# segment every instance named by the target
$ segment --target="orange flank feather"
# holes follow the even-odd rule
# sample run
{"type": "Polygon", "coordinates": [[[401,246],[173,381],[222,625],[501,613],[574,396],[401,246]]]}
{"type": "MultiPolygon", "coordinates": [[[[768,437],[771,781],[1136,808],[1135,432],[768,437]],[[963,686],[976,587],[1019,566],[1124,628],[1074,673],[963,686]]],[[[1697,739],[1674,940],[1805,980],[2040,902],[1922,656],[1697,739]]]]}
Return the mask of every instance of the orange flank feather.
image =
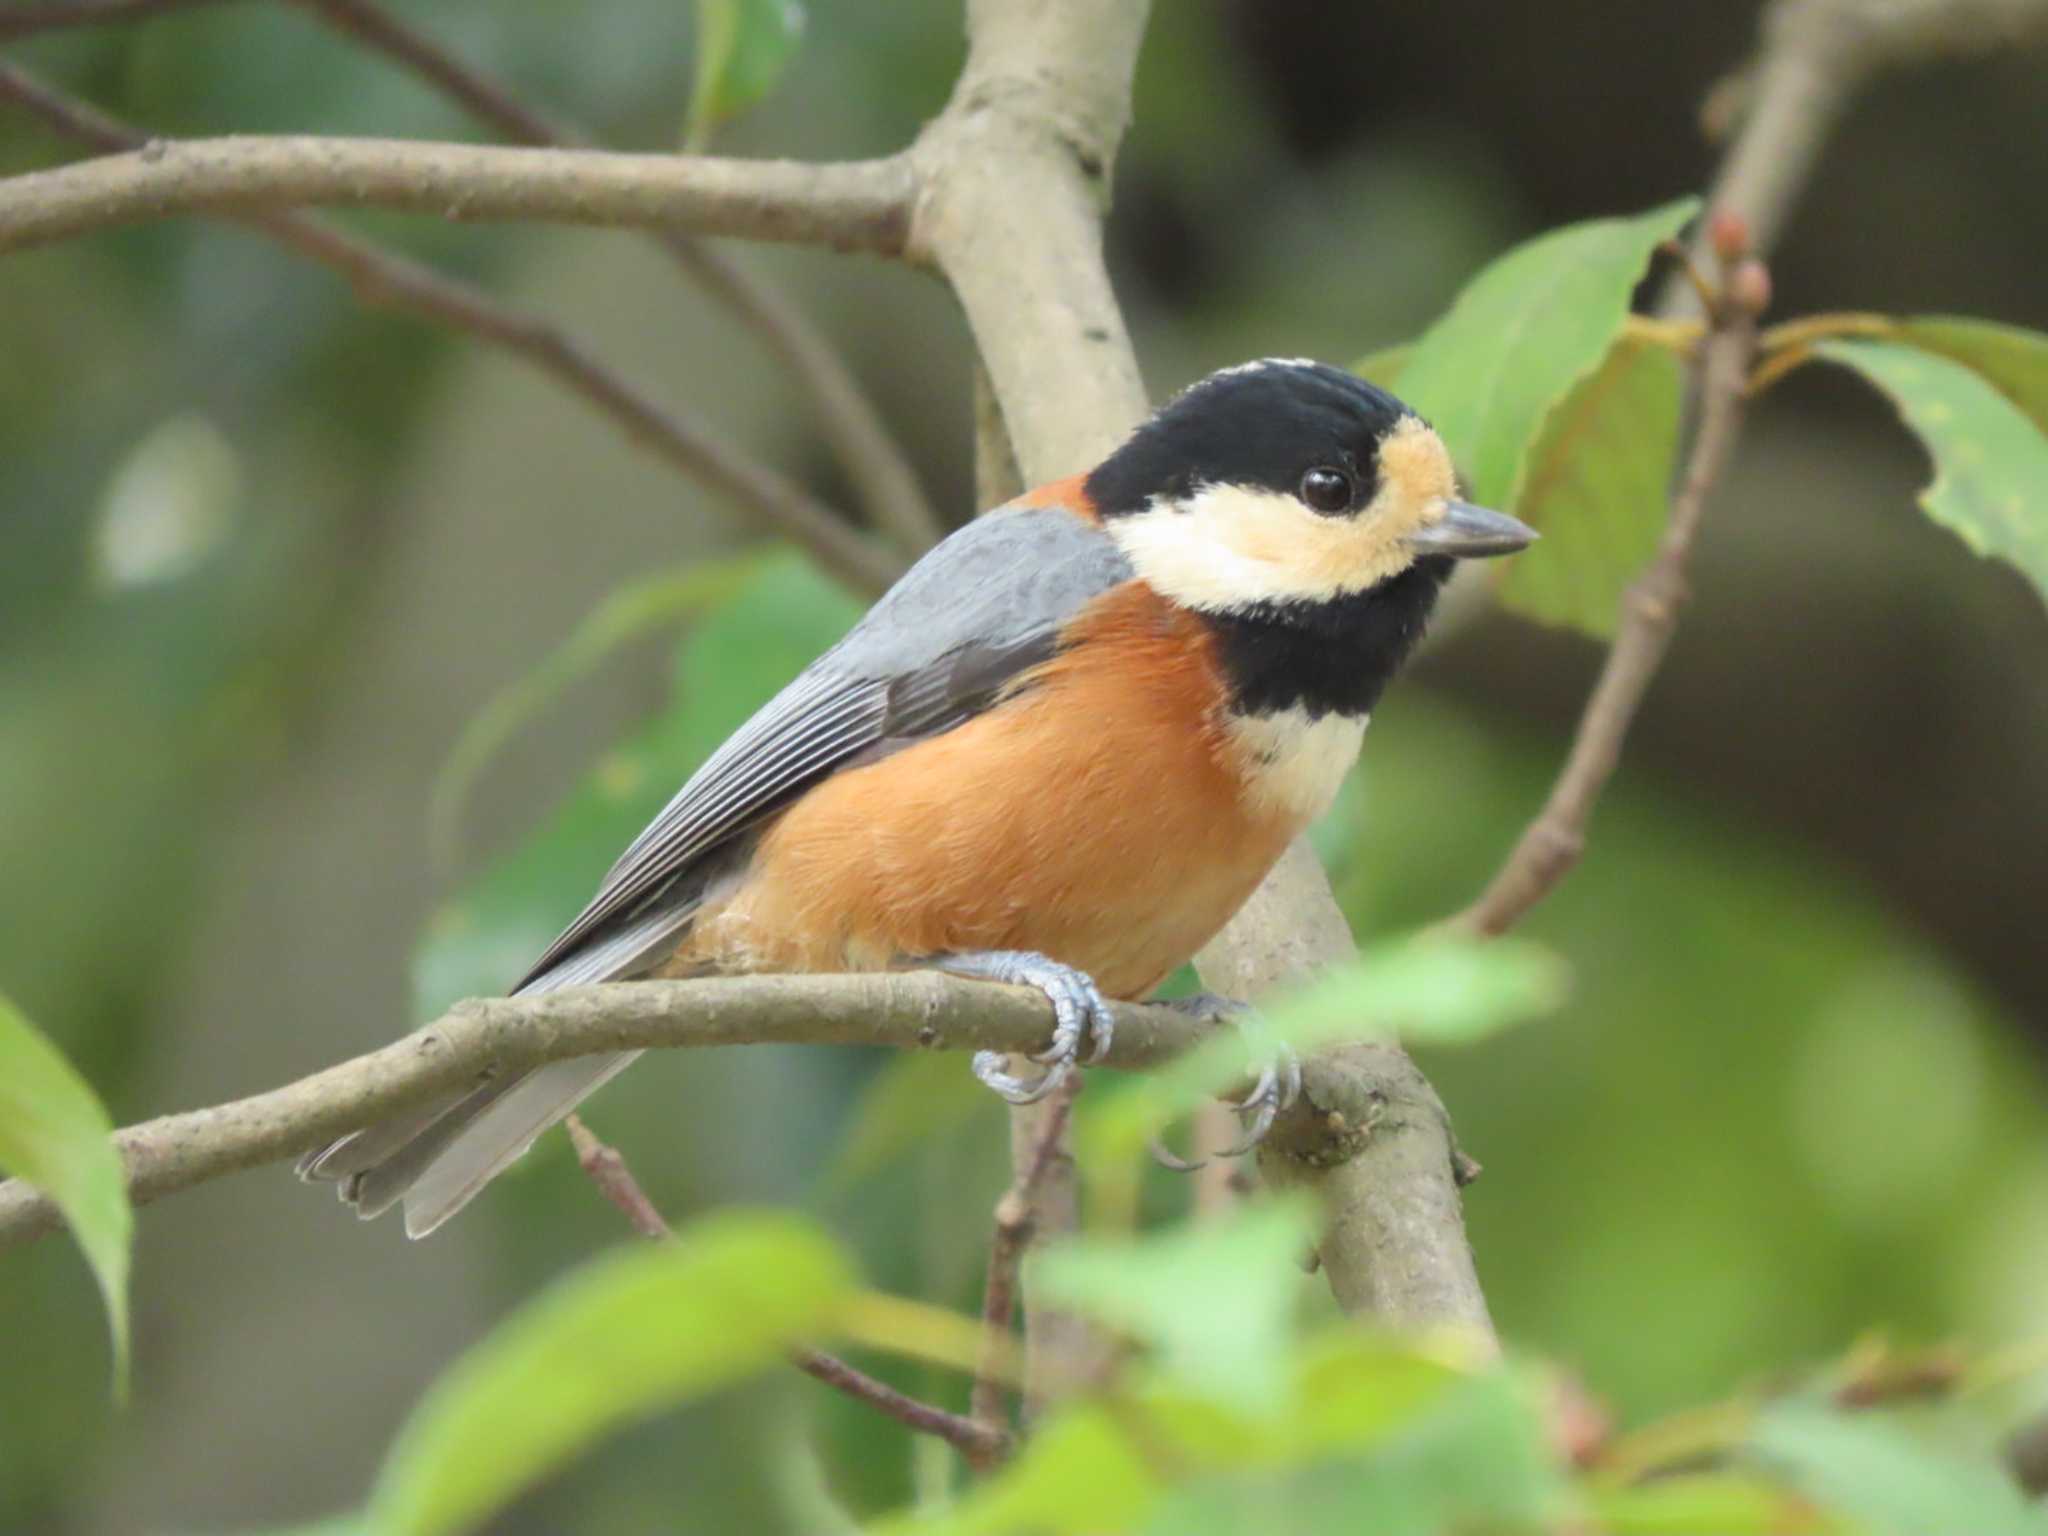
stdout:
{"type": "Polygon", "coordinates": [[[1089,973],[1109,996],[1141,998],[1222,928],[1300,828],[1298,818],[1263,808],[1236,767],[1241,755],[1223,723],[1224,690],[1206,628],[1137,581],[1099,597],[1068,626],[1062,653],[1023,676],[1003,703],[960,727],[813,787],[767,831],[740,883],[702,912],[667,972],[871,970],[943,953],[989,949],[1032,949],[1089,973]]]}

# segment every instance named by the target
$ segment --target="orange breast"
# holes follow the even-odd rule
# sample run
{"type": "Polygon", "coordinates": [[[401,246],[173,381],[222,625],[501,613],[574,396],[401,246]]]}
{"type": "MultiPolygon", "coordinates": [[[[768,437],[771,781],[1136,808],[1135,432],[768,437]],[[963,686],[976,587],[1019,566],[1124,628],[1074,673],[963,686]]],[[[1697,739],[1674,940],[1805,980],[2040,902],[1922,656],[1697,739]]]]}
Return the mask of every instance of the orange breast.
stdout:
{"type": "Polygon", "coordinates": [[[1255,888],[1299,826],[1246,796],[1222,717],[1223,695],[1206,630],[1141,584],[1131,582],[1098,599],[1069,629],[1070,644],[1002,705],[950,732],[829,780],[807,793],[764,836],[747,876],[728,898],[702,913],[674,969],[830,970],[882,968],[908,959],[973,949],[1034,949],[1088,972],[1112,996],[1141,997],[1215,934],[1255,888]]]}

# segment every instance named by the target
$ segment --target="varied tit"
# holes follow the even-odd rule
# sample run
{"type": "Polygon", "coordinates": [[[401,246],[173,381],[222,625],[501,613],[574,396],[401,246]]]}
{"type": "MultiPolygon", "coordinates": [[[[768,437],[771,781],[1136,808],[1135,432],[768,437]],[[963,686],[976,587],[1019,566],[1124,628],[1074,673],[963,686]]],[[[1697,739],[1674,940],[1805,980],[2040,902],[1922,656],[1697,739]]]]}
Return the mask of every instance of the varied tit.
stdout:
{"type": "MultiPolygon", "coordinates": [[[[1417,641],[1454,560],[1516,551],[1535,536],[1516,519],[1458,501],[1450,456],[1434,431],[1389,394],[1343,371],[1306,360],[1266,360],[1224,370],[1186,389],[1089,473],[1044,486],[956,531],[917,563],[839,644],[815,661],[717,750],[619,859],[592,900],[515,989],[522,994],[611,979],[928,967],[1041,988],[1058,1023],[1037,1083],[1007,1074],[1002,1057],[976,1058],[976,1075],[1013,1100],[1041,1093],[1109,1037],[1107,998],[1141,999],[1223,928],[1295,836],[1327,809],[1359,751],[1370,710],[1417,641]]],[[[403,1198],[410,1235],[430,1233],[632,1056],[565,1060],[337,1141],[301,1164],[369,1218],[403,1198]]]]}

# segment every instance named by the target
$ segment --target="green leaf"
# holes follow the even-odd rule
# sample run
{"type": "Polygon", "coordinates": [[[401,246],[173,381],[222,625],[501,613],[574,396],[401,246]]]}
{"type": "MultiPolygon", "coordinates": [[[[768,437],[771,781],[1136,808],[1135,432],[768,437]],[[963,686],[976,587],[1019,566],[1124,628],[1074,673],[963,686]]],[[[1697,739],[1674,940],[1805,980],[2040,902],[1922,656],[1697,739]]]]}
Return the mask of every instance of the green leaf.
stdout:
{"type": "Polygon", "coordinates": [[[1809,1504],[1774,1484],[1749,1476],[1716,1473],[1663,1477],[1638,1486],[1594,1492],[1590,1501],[1599,1529],[1608,1536],[1780,1536],[1787,1532],[1816,1529],[1809,1504]]]}
{"type": "Polygon", "coordinates": [[[1613,633],[1625,587],[1653,556],[1661,536],[1683,398],[1680,361],[1664,347],[1626,338],[1547,415],[1530,451],[1511,511],[1544,535],[1538,543],[1501,565],[1498,592],[1505,606],[1533,618],[1603,636],[1613,633]]]}
{"type": "MultiPolygon", "coordinates": [[[[1472,1392],[1499,1408],[1501,1391],[1513,1390],[1516,1424],[1531,1420],[1530,1396],[1518,1385],[1479,1379],[1510,1375],[1489,1362],[1482,1370],[1415,1341],[1377,1337],[1347,1325],[1285,1350],[1282,1361],[1291,1384],[1285,1410],[1267,1418],[1252,1415],[1244,1401],[1206,1389],[1191,1396],[1173,1373],[1126,1372],[1113,1401],[1073,1402],[1048,1417],[1013,1463],[946,1511],[920,1518],[901,1518],[875,1528],[899,1536],[992,1536],[1059,1533],[1100,1536],[1112,1531],[1181,1530],[1161,1509],[1189,1518],[1188,1531],[1212,1529],[1193,1522],[1192,1506],[1168,1483],[1194,1481],[1201,1494],[1262,1510],[1268,1523],[1243,1526],[1248,1533],[1291,1529],[1274,1523],[1283,1511],[1259,1499],[1266,1489],[1283,1496],[1298,1486],[1289,1475],[1318,1463],[1343,1466],[1355,1490],[1376,1464],[1390,1478],[1410,1479],[1416,1452],[1458,1433],[1487,1429],[1483,1402],[1476,1413],[1472,1392]],[[1367,1452],[1385,1455],[1384,1464],[1361,1458],[1367,1452]]],[[[1511,1483],[1528,1478],[1530,1459],[1518,1438],[1475,1446],[1474,1454],[1498,1455],[1511,1483]]],[[[1379,1524],[1360,1523],[1323,1529],[1383,1529],[1379,1524]]],[[[1536,1474],[1547,1477],[1538,1443],[1536,1474]]]]}
{"type": "Polygon", "coordinates": [[[861,608],[797,555],[761,560],[741,591],[695,626],[679,650],[676,702],[607,754],[549,820],[436,914],[414,958],[416,1004],[420,1018],[432,1017],[459,998],[502,992],[580,909],[612,861],[710,752],[783,685],[851,626],[861,608]]]}
{"type": "Polygon", "coordinates": [[[1830,340],[1816,344],[1815,354],[1854,370],[1887,395],[1933,459],[1935,476],[1919,497],[1923,510],[1981,555],[1997,557],[2017,567],[2044,595],[2048,595],[2048,438],[1997,388],[1961,363],[1914,348],[1873,341],[1830,340]]]}
{"type": "Polygon", "coordinates": [[[1161,1474],[1131,1440],[1116,1415],[1100,1404],[1080,1403],[1060,1411],[1036,1430],[1012,1464],[958,1503],[929,1516],[910,1515],[876,1523],[869,1528],[878,1536],[1061,1536],[1067,1533],[1109,1533],[1135,1529],[1161,1495],[1161,1474]]]}
{"type": "Polygon", "coordinates": [[[1033,1257],[1033,1274],[1043,1293],[1147,1343],[1157,1351],[1161,1370],[1188,1390],[1243,1410],[1273,1412],[1282,1404],[1290,1366],[1291,1321],[1302,1282],[1301,1261],[1313,1237],[1314,1215],[1306,1201],[1270,1200],[1240,1209],[1229,1218],[1133,1239],[1082,1237],[1064,1242],[1033,1257]]]}
{"type": "Polygon", "coordinates": [[[109,1116],[87,1082],[5,997],[0,997],[0,1167],[36,1188],[57,1206],[83,1249],[102,1295],[111,1335],[115,1397],[125,1397],[129,1346],[128,1286],[134,1219],[109,1116]]]}
{"type": "Polygon", "coordinates": [[[443,869],[456,863],[460,818],[470,791],[480,773],[519,729],[542,711],[550,701],[585,676],[621,646],[651,630],[679,623],[733,598],[757,572],[759,557],[748,555],[729,560],[695,565],[635,582],[609,595],[540,665],[499,692],[467,723],[436,779],[429,808],[429,841],[443,869]]]}
{"type": "Polygon", "coordinates": [[[807,17],[797,0],[697,0],[696,77],[685,135],[685,149],[701,153],[715,128],[750,108],[772,90],[801,39],[807,17]]]}
{"type": "MultiPolygon", "coordinates": [[[[1510,938],[1484,942],[1425,936],[1384,941],[1261,1007],[1256,1021],[1268,1039],[1288,1045],[1304,1056],[1325,1045],[1358,1038],[1396,1035],[1413,1043],[1444,1045],[1468,1044],[1557,1008],[1567,991],[1569,974],[1557,956],[1532,941],[1510,938]]],[[[1238,1031],[1226,1030],[1161,1070],[1147,1075],[1083,1121],[1078,1135],[1091,1166],[1102,1174],[1136,1154],[1170,1122],[1246,1078],[1255,1044],[1238,1031]]]]}
{"type": "Polygon", "coordinates": [[[1446,314],[1421,338],[1400,374],[1402,398],[1436,426],[1464,471],[1473,500],[1505,508],[1514,503],[1531,446],[1551,409],[1598,365],[1621,332],[1630,297],[1656,247],[1677,232],[1697,212],[1697,199],[1685,198],[1632,218],[1611,218],[1565,227],[1523,244],[1494,261],[1467,286],[1446,314]]]}
{"type": "Polygon", "coordinates": [[[801,1219],[779,1213],[726,1211],[690,1226],[670,1242],[619,1251],[584,1266],[517,1311],[440,1379],[398,1435],[369,1503],[370,1525],[383,1536],[437,1536],[471,1529],[609,1430],[725,1386],[773,1363],[788,1343],[828,1326],[834,1307],[852,1293],[853,1274],[830,1239],[801,1219]]]}
{"type": "Polygon", "coordinates": [[[1874,1532],[1896,1536],[2048,1536],[2048,1508],[2031,1506],[2008,1476],[1992,1461],[1971,1462],[1932,1451],[1894,1424],[1875,1414],[1845,1416],[1810,1402],[1784,1402],[1762,1413],[1751,1435],[1750,1451],[1820,1503],[1857,1519],[1874,1532]]]}
{"type": "Polygon", "coordinates": [[[1948,316],[1922,316],[1899,321],[1893,333],[1896,339],[1964,364],[1983,377],[2033,422],[2036,429],[2048,435],[2048,335],[1992,322],[1948,316]]]}

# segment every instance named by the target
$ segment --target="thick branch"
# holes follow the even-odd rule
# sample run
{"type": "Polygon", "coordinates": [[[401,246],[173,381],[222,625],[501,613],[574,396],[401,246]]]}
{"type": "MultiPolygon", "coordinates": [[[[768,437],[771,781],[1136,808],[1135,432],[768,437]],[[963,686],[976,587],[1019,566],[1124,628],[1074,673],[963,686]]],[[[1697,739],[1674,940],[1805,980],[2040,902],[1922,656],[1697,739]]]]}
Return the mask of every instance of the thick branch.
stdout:
{"type": "MultiPolygon", "coordinates": [[[[911,152],[922,177],[911,248],[940,266],[963,302],[1026,479],[1037,481],[1089,466],[1122,438],[1147,410],[1144,388],[1101,258],[1101,224],[1111,165],[1129,112],[1129,81],[1147,10],[1143,0],[1106,4],[1081,0],[970,0],[970,59],[946,111],[911,152]]],[[[1398,1228],[1406,1245],[1370,1255],[1389,1283],[1331,1273],[1340,1295],[1350,1300],[1384,1290],[1392,1316],[1486,1327],[1486,1315],[1463,1234],[1448,1131],[1440,1118],[1414,1120],[1414,1134],[1435,1152],[1394,1166],[1376,1145],[1348,1144],[1353,1161],[1313,1173],[1330,1212],[1346,1220],[1374,1199],[1423,1202],[1436,1219],[1398,1228]],[[1419,1191],[1387,1185],[1420,1169],[1419,1191]],[[1398,1276],[1430,1276],[1409,1290],[1398,1276]]],[[[1199,962],[1205,984],[1226,995],[1249,999],[1350,956],[1356,947],[1313,852],[1298,844],[1199,962]]],[[[1390,1081],[1416,1076],[1399,1049],[1380,1045],[1346,1055],[1328,1070],[1352,1076],[1372,1064],[1390,1081]]],[[[1369,1076],[1355,1076],[1340,1094],[1311,1068],[1311,1094],[1345,1098],[1377,1091],[1369,1076]]]]}
{"type": "Polygon", "coordinates": [[[1101,259],[1101,229],[1113,160],[1130,114],[1130,83],[1148,9],[1147,0],[969,0],[970,56],[950,102],[910,152],[920,177],[910,252],[939,266],[961,300],[1027,482],[1041,482],[1095,463],[1143,417],[1148,405],[1125,325],[1101,259]]]}
{"type": "MultiPolygon", "coordinates": [[[[879,593],[899,572],[901,566],[800,486],[729,446],[723,437],[679,413],[664,408],[596,358],[581,342],[551,324],[502,303],[486,292],[298,212],[261,211],[227,216],[301,256],[341,273],[365,307],[409,314],[463,331],[524,360],[610,418],[635,442],[805,548],[826,568],[858,590],[879,593]]],[[[145,142],[133,128],[44,84],[13,65],[0,60],[0,99],[19,102],[59,133],[101,149],[119,150],[145,142]]]]}
{"type": "Polygon", "coordinates": [[[0,181],[0,253],[179,214],[266,211],[305,206],[380,208],[466,221],[527,221],[672,230],[893,254],[903,252],[912,176],[903,158],[827,164],[303,136],[221,138],[153,144],[140,151],[0,181]]]}
{"type": "MultiPolygon", "coordinates": [[[[470,1001],[390,1046],[250,1098],[148,1122],[117,1133],[132,1198],[141,1204],[243,1169],[296,1156],[314,1145],[494,1075],[509,1075],[573,1056],[647,1048],[788,1043],[1021,1051],[1044,1049],[1051,1034],[1050,1010],[1043,994],[1029,988],[999,987],[929,971],[868,975],[767,976],[602,984],[527,997],[470,1001]]],[[[1167,1060],[1204,1037],[1207,1027],[1172,1009],[1120,1004],[1111,1066],[1133,1069],[1167,1060]]],[[[0,1183],[0,1248],[56,1229],[57,1216],[50,1204],[18,1180],[0,1183]]]]}

